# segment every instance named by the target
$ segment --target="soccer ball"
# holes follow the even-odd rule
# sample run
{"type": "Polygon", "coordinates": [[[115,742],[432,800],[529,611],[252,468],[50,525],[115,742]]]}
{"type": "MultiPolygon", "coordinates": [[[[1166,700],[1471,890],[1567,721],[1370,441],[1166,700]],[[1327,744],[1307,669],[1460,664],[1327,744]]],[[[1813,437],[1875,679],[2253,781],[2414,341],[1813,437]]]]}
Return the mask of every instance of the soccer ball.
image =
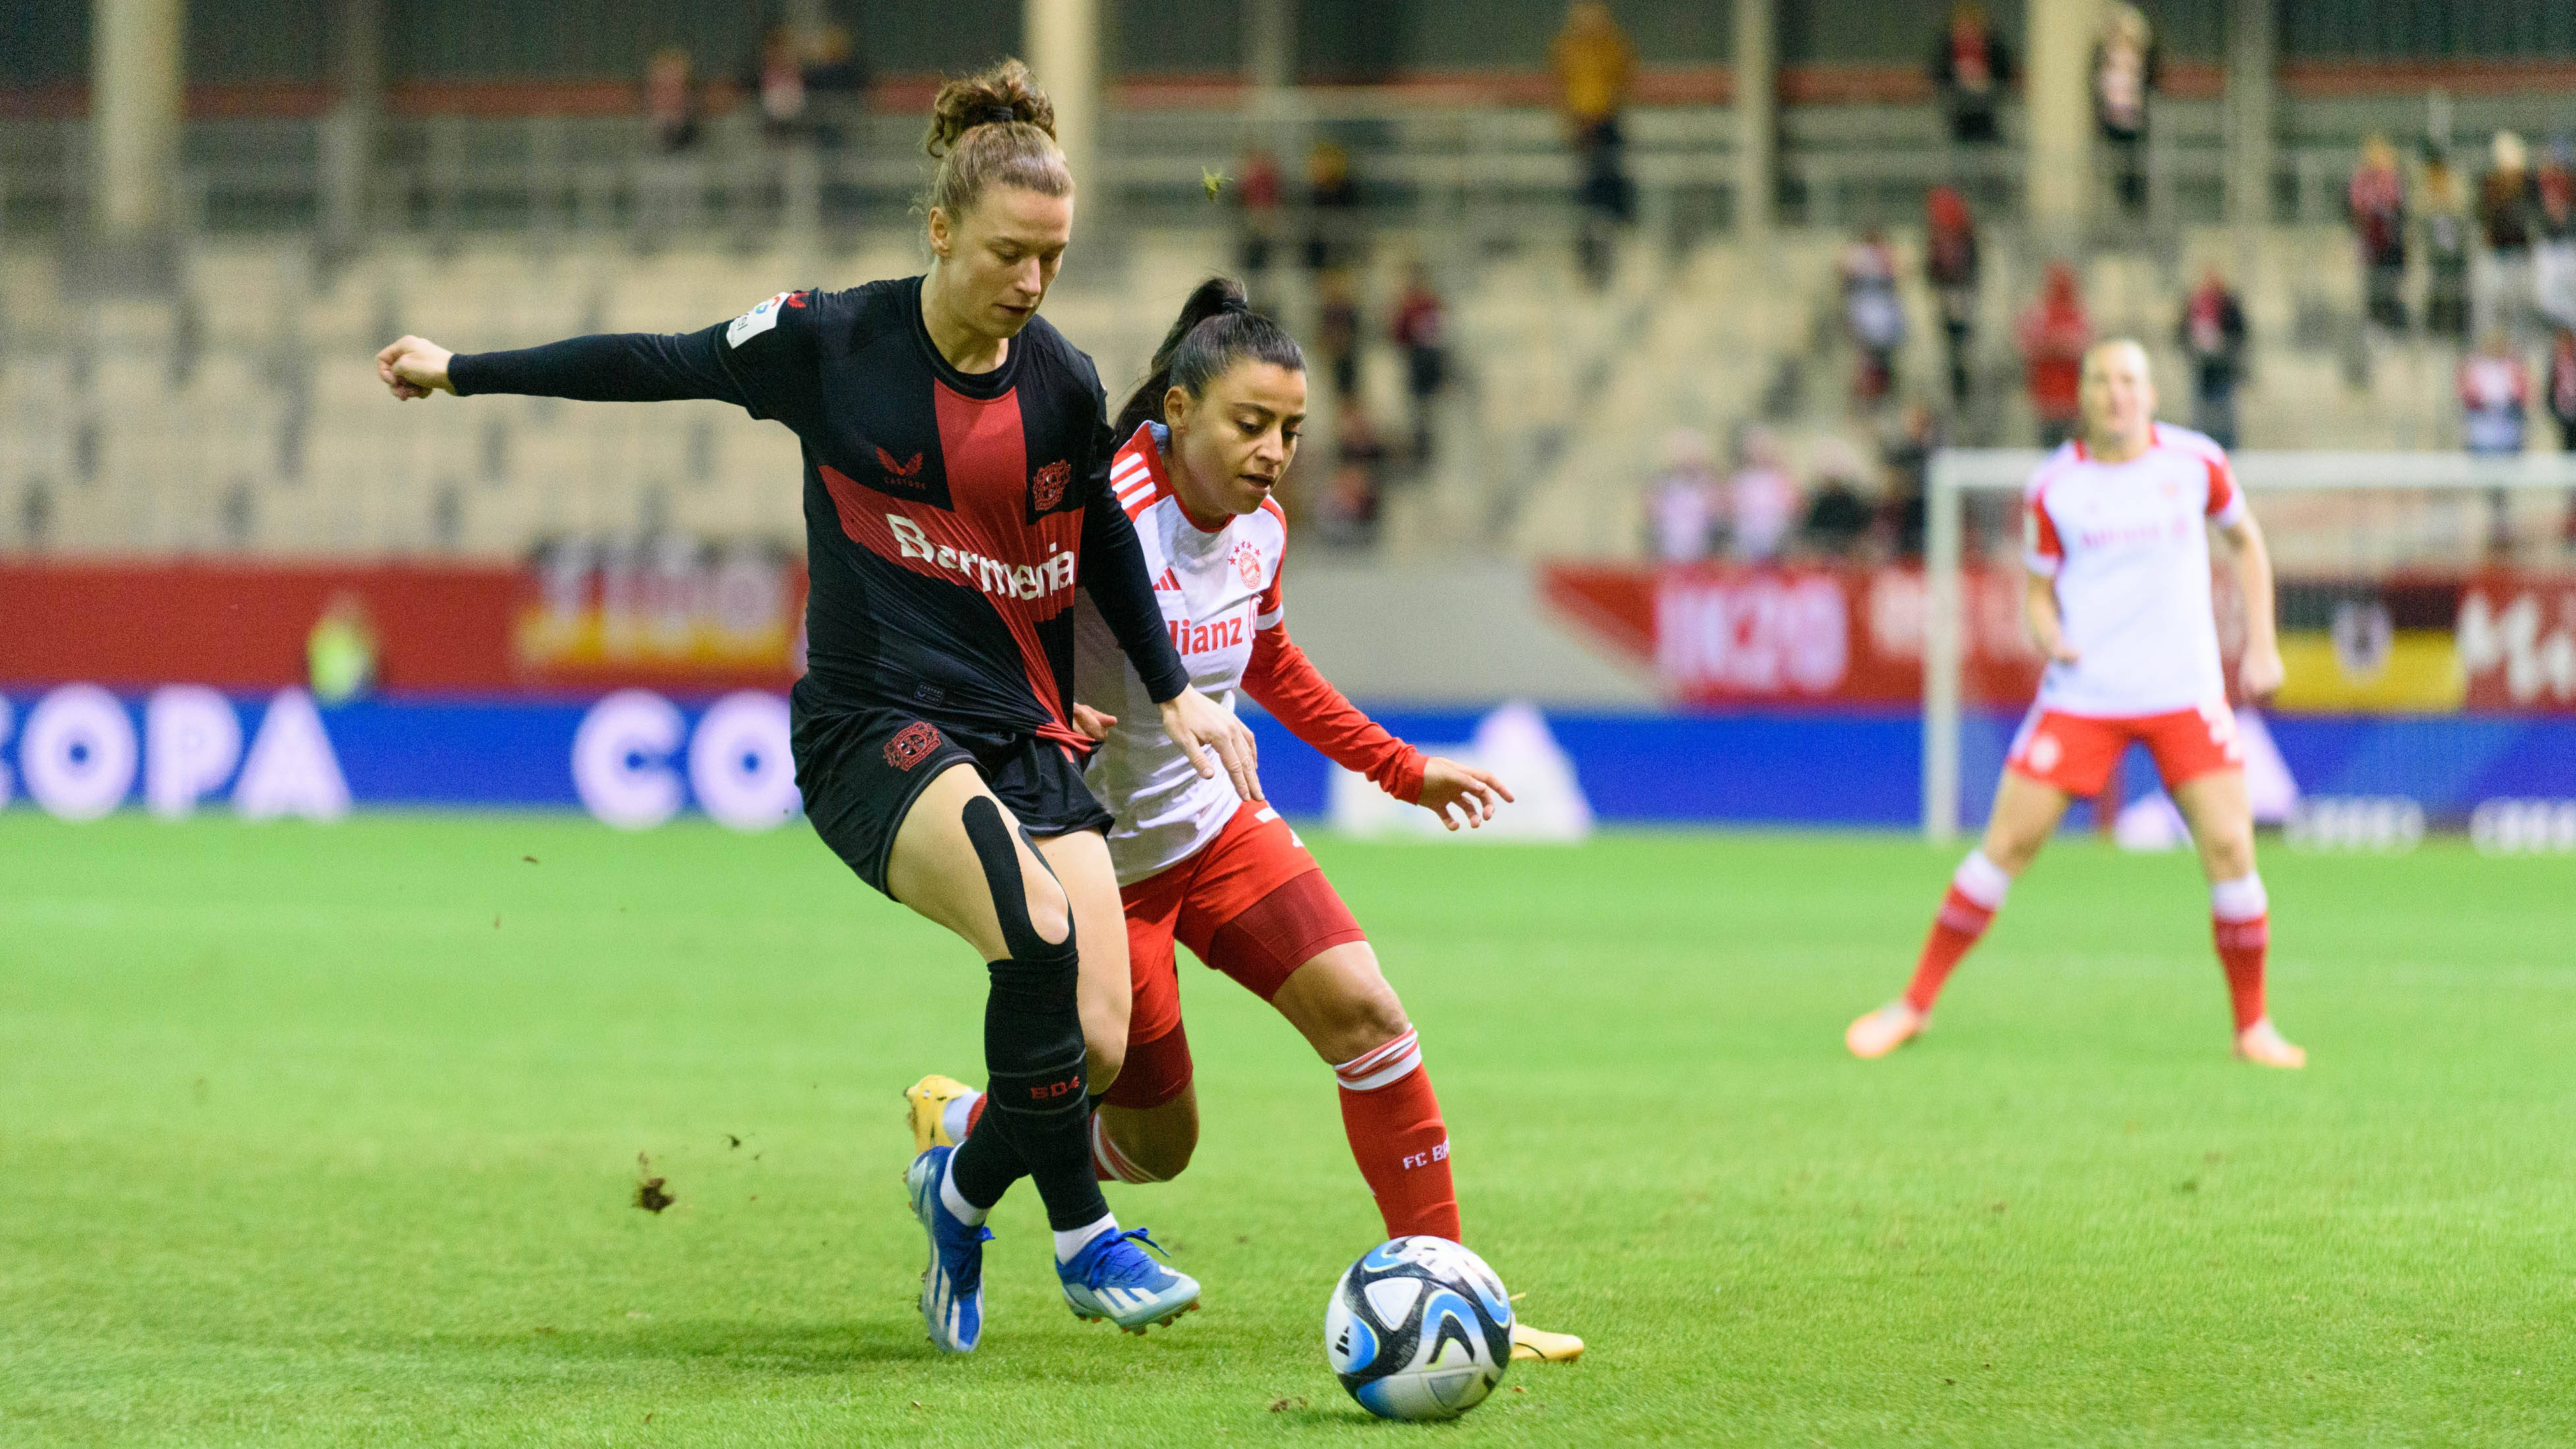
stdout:
{"type": "Polygon", "coordinates": [[[1433,1236],[1409,1236],[1382,1243],[1351,1265],[1336,1284],[1324,1319],[1327,1358],[1341,1383],[1360,1405],[1382,1418],[1415,1421],[1452,1419],[1484,1400],[1502,1378],[1511,1360],[1513,1312],[1505,1286],[1479,1256],[1457,1243],[1433,1236]]]}

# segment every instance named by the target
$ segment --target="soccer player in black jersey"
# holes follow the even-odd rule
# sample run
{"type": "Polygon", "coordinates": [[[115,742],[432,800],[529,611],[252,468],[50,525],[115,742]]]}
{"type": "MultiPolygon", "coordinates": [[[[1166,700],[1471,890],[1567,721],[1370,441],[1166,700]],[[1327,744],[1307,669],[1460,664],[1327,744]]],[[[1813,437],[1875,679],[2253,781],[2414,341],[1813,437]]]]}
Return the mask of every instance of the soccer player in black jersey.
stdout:
{"type": "Polygon", "coordinates": [[[722,399],[791,427],[803,442],[809,569],[809,670],[791,694],[797,783],[816,831],[869,884],[962,937],[991,964],[984,1036],[996,1131],[919,1155],[906,1179],[932,1244],[920,1302],[935,1346],[969,1352],[980,1338],[982,1222],[1013,1180],[1032,1175],[1048,1209],[1062,1290],[1076,1313],[1137,1331],[1197,1306],[1198,1284],[1152,1260],[1110,1215],[1089,1160],[1089,1103],[1117,1075],[1131,989],[1121,903],[1103,833],[1112,820],[1082,781],[1090,741],[1072,726],[1073,589],[1087,589],[1159,705],[1165,727],[1209,777],[1212,752],[1245,799],[1260,799],[1251,735],[1229,712],[1196,692],[1165,631],[1132,525],[1107,485],[1116,447],[1094,363],[1036,315],[1070,238],[1074,187],[1053,134],[1053,109],[1017,60],[941,89],[926,145],[939,164],[925,206],[933,262],[927,274],[838,292],[784,291],[729,322],[688,334],[589,336],[524,350],[458,356],[414,336],[384,348],[378,371],[397,398],[517,392],[592,400],[722,399]]]}

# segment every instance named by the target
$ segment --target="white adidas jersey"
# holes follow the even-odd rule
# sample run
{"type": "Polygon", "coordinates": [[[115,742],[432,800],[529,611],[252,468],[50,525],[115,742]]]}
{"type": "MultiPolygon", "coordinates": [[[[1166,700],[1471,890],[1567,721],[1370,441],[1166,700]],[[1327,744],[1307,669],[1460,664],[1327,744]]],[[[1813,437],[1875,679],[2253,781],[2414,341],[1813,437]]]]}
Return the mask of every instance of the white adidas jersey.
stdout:
{"type": "MultiPolygon", "coordinates": [[[[1113,463],[1110,484],[1134,524],[1170,637],[1198,691],[1231,711],[1253,652],[1255,632],[1281,627],[1284,612],[1279,580],[1286,539],[1285,515],[1268,499],[1253,514],[1230,517],[1214,532],[1203,531],[1186,516],[1172,488],[1159,449],[1163,427],[1149,422],[1122,448],[1113,463]]],[[[1121,887],[1153,876],[1196,853],[1220,831],[1242,802],[1225,772],[1204,780],[1163,729],[1156,704],[1086,592],[1076,601],[1076,700],[1120,720],[1089,761],[1085,781],[1116,817],[1108,840],[1121,887]]]]}
{"type": "Polygon", "coordinates": [[[2090,458],[2079,441],[2062,445],[2037,469],[2025,491],[2025,563],[2033,572],[2053,578],[2066,639],[2080,655],[2077,664],[2049,664],[2038,693],[2039,708],[2086,717],[2137,717],[2225,704],[2225,680],[2214,620],[2208,524],[2233,525],[2247,513],[2222,449],[2201,433],[2157,423],[2147,452],[2122,464],[2090,458]]]}

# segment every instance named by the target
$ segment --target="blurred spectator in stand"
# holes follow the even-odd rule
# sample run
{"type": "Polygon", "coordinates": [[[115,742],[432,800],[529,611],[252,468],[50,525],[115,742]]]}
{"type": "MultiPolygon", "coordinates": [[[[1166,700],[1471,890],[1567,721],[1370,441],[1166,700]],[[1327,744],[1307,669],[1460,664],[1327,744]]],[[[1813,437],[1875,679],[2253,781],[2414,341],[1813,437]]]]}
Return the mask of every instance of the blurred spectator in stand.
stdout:
{"type": "Polygon", "coordinates": [[[309,684],[314,699],[325,706],[344,703],[363,695],[374,685],[378,670],[378,642],[366,605],[358,595],[344,591],[333,596],[307,638],[309,684]]]}
{"type": "Polygon", "coordinates": [[[2106,144],[2120,204],[2128,213],[2141,213],[2145,205],[2144,141],[2149,118],[2149,98],[2157,80],[2158,60],[2149,23],[2143,13],[2124,0],[2113,0],[2106,8],[2102,35],[2093,56],[2093,90],[2098,123],[2106,144]]]}
{"type": "Polygon", "coordinates": [[[1894,356],[1906,339],[1906,316],[1897,290],[1896,259],[1881,230],[1871,226],[1845,248],[1839,264],[1845,323],[1859,358],[1851,391],[1856,405],[1872,409],[1888,395],[1893,379],[1894,356]]]}
{"type": "Polygon", "coordinates": [[[2213,265],[2186,300],[2178,330],[2179,342],[2193,373],[2192,427],[2228,450],[2237,447],[2236,390],[2240,382],[2246,346],[2246,322],[2240,301],[2213,265]]]}
{"type": "Polygon", "coordinates": [[[1678,427],[1668,431],[1663,442],[1663,464],[1648,492],[1653,556],[1664,563],[1687,563],[1702,560],[1712,552],[1722,507],[1709,438],[1694,428],[1678,427]]]}
{"type": "Polygon", "coordinates": [[[1360,261],[1359,194],[1348,153],[1335,142],[1319,139],[1309,151],[1306,165],[1311,225],[1305,246],[1305,263],[1311,272],[1327,272],[1356,265],[1360,261]]]}
{"type": "Polygon", "coordinates": [[[1997,122],[1998,108],[2011,79],[2010,53],[1990,27],[1984,7],[1973,0],[1959,0],[1950,10],[1948,24],[1935,45],[1930,75],[1941,97],[1952,141],[1961,144],[1994,144],[2001,139],[1997,122]]]}
{"type": "Polygon", "coordinates": [[[50,541],[53,518],[53,500],[51,488],[44,479],[30,479],[21,497],[20,516],[22,546],[31,553],[44,551],[50,541]]]}
{"type": "Polygon", "coordinates": [[[1582,211],[1577,261],[1595,288],[1606,285],[1613,271],[1612,237],[1614,229],[1634,219],[1634,191],[1625,167],[1622,116],[1636,65],[1635,51],[1603,0],[1577,0],[1568,9],[1565,24],[1551,45],[1551,65],[1559,92],[1560,109],[1582,168],[1578,201],[1582,211]]]}
{"type": "Polygon", "coordinates": [[[1877,506],[1863,491],[1865,469],[1858,453],[1840,438],[1821,441],[1813,459],[1816,482],[1808,497],[1799,530],[1801,548],[1834,562],[1849,561],[1858,553],[1871,531],[1876,518],[1877,506]]]}
{"type": "MultiPolygon", "coordinates": [[[[2547,409],[2558,428],[2562,452],[2576,455],[2576,329],[2561,326],[2554,340],[2545,380],[2547,409]]],[[[2570,496],[2562,529],[2562,542],[2576,548],[2576,496],[2570,496]]]]}
{"type": "Polygon", "coordinates": [[[2406,254],[2406,217],[2404,184],[2394,147],[2383,134],[2373,133],[2364,142],[2361,161],[2348,184],[2347,207],[2362,269],[2367,318],[2389,331],[2402,332],[2407,328],[2407,313],[2402,291],[2406,254]]]}
{"type": "Polygon", "coordinates": [[[1785,470],[1777,441],[1766,429],[1751,426],[1744,431],[1739,447],[1739,465],[1726,486],[1726,526],[1730,556],[1741,563],[1772,562],[1782,552],[1797,516],[1798,488],[1785,470]]]}
{"type": "Polygon", "coordinates": [[[2482,337],[2491,329],[2502,328],[2510,338],[2523,335],[2532,298],[2532,253],[2535,186],[2523,140],[2513,131],[2498,131],[2492,142],[2492,168],[2481,181],[2478,218],[2485,246],[2485,270],[2477,292],[2477,330],[2482,337]]]}
{"type": "Polygon", "coordinates": [[[805,133],[807,98],[803,56],[796,31],[782,24],[765,32],[747,87],[755,97],[764,133],[773,140],[787,140],[805,133]]]}
{"type": "Polygon", "coordinates": [[[1339,546],[1363,547],[1374,540],[1378,514],[1379,494],[1378,473],[1386,452],[1358,397],[1352,395],[1341,403],[1336,421],[1335,464],[1322,522],[1325,538],[1339,546]]]}
{"type": "MultiPolygon", "coordinates": [[[[2465,447],[2472,455],[2509,457],[2524,451],[2530,385],[2527,369],[2501,326],[2486,330],[2479,351],[2463,359],[2458,370],[2458,389],[2463,410],[2465,447]]],[[[2500,487],[2489,492],[2489,549],[2495,553],[2510,553],[2512,540],[2508,491],[2500,487]]]]}
{"type": "Polygon", "coordinates": [[[2576,163],[2569,141],[2563,137],[2554,144],[2550,157],[2536,171],[2533,260],[2534,290],[2537,309],[2552,328],[2576,327],[2576,163]]]}
{"type": "Polygon", "coordinates": [[[2026,358],[2026,387],[2038,424],[2041,446],[2054,449],[2073,435],[2078,424],[2081,359],[2091,341],[2090,323],[2079,294],[2075,273],[2070,265],[2061,261],[2048,264],[2042,298],[2019,319],[2019,339],[2026,358]]]}
{"type": "Polygon", "coordinates": [[[1431,463],[1435,443],[1436,399],[1446,382],[1445,304],[1432,284],[1427,268],[1418,261],[1409,266],[1406,288],[1398,302],[1390,329],[1391,339],[1403,354],[1413,428],[1412,464],[1419,469],[1431,463]]]}
{"type": "Polygon", "coordinates": [[[1927,200],[1926,273],[1934,291],[1946,343],[1949,386],[1952,406],[1964,406],[1968,397],[1980,265],[1977,239],[1966,203],[1954,187],[1934,187],[1927,200]]]}
{"type": "Polygon", "coordinates": [[[701,135],[699,103],[689,52],[679,46],[665,46],[655,52],[649,61],[645,85],[645,110],[658,150],[673,154],[695,146],[701,135]]]}
{"type": "Polygon", "coordinates": [[[2529,385],[2527,370],[2501,327],[2487,330],[2479,350],[2461,361],[2458,371],[2458,391],[2464,411],[2464,439],[2467,451],[2481,456],[2519,454],[2524,448],[2529,385]]]}
{"type": "Polygon", "coordinates": [[[2559,431],[2562,452],[2576,453],[2576,330],[2562,325],[2556,332],[2546,373],[2546,406],[2559,431]]]}
{"type": "Polygon", "coordinates": [[[2428,277],[2425,310],[2427,335],[2456,344],[2466,340],[2469,318],[2470,222],[2463,199],[2461,181],[2438,151],[2428,147],[2423,178],[2423,227],[2428,277]]]}
{"type": "Polygon", "coordinates": [[[1246,276],[1260,291],[1258,279],[1267,274],[1273,251],[1284,235],[1282,216],[1283,188],[1277,159],[1267,150],[1255,150],[1246,156],[1236,193],[1238,210],[1238,259],[1246,276]]]}
{"type": "Polygon", "coordinates": [[[823,146],[837,148],[847,140],[847,128],[855,123],[864,107],[869,76],[852,31],[839,24],[828,24],[815,35],[801,75],[811,104],[814,135],[823,146]]]}
{"type": "Polygon", "coordinates": [[[1360,310],[1354,278],[1349,271],[1337,270],[1326,273],[1320,282],[1316,343],[1326,362],[1326,369],[1336,401],[1355,398],[1359,390],[1360,340],[1360,310]]]}
{"type": "Polygon", "coordinates": [[[645,83],[645,107],[656,153],[637,166],[633,246],[645,254],[657,249],[666,235],[694,231],[700,220],[703,173],[693,154],[702,139],[701,100],[688,51],[676,46],[665,46],[649,60],[645,83]]]}
{"type": "Polygon", "coordinates": [[[1900,432],[1886,447],[1883,457],[1889,485],[1888,508],[1896,552],[1903,558],[1918,558],[1922,555],[1928,514],[1928,475],[1932,455],[1942,444],[1936,414],[1928,404],[1917,401],[1904,408],[1900,432]]]}

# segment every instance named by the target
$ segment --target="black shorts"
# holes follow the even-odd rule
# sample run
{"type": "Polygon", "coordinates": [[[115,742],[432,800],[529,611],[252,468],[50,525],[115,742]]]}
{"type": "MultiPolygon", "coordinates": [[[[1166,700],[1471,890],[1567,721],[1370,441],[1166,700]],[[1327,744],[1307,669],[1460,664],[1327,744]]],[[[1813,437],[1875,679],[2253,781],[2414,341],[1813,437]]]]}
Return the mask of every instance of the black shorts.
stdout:
{"type": "Polygon", "coordinates": [[[891,897],[885,873],[896,836],[918,793],[947,768],[960,762],[973,765],[992,792],[1030,834],[1040,839],[1087,830],[1107,831],[1113,820],[1084,782],[1082,758],[1067,746],[1029,733],[991,733],[956,725],[937,725],[895,707],[823,705],[811,699],[802,680],[791,695],[791,745],[806,815],[827,845],[870,886],[891,897]]]}

